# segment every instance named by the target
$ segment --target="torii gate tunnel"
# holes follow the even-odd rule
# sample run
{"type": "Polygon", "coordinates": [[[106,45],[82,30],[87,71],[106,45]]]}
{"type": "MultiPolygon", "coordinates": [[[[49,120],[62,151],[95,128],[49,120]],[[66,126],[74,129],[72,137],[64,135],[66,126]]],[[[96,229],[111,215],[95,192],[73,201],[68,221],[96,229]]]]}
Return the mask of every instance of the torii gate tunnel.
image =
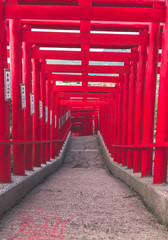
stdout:
{"type": "Polygon", "coordinates": [[[153,183],[166,183],[167,172],[168,136],[168,0],[45,0],[0,0],[0,151],[0,182],[11,182],[11,151],[13,162],[13,175],[25,175],[25,170],[33,170],[33,166],[40,166],[58,155],[69,131],[73,136],[82,136],[96,134],[100,132],[114,161],[130,168],[135,172],[141,172],[142,177],[153,176],[153,183]],[[68,85],[68,82],[80,83],[75,85],[68,85]],[[61,86],[59,82],[65,82],[61,86]]]}

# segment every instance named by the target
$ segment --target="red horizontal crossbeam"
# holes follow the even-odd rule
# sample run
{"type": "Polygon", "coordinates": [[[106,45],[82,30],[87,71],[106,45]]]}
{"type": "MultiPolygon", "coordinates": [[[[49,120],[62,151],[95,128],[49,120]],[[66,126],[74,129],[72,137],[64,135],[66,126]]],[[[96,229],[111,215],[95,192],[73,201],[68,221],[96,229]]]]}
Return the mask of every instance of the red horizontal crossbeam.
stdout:
{"type": "Polygon", "coordinates": [[[85,102],[81,101],[77,101],[65,100],[61,100],[60,103],[60,105],[75,106],[102,106],[110,104],[108,103],[110,102],[102,101],[97,101],[93,102],[89,101],[91,102],[87,101],[85,102]]]}
{"type": "MultiPolygon", "coordinates": [[[[90,52],[86,55],[84,55],[80,52],[82,51],[64,51],[44,50],[34,50],[33,48],[32,53],[32,58],[39,59],[49,59],[68,60],[81,60],[100,61],[115,61],[119,62],[128,61],[138,61],[138,51],[137,53],[117,52],[90,52]]],[[[10,57],[9,50],[8,48],[7,50],[7,55],[8,59],[10,57]]],[[[158,58],[158,62],[162,61],[161,60],[161,54],[159,54],[158,58]]]]}
{"type": "Polygon", "coordinates": [[[91,115],[93,115],[93,112],[88,112],[90,113],[86,112],[82,113],[84,112],[78,112],[76,113],[71,113],[71,120],[74,119],[78,118],[82,119],[86,119],[84,118],[91,115]]]}
{"type": "Polygon", "coordinates": [[[104,76],[88,76],[76,75],[60,74],[47,74],[47,78],[48,80],[65,81],[83,82],[87,82],[85,81],[92,82],[104,82],[119,83],[124,82],[124,77],[119,76],[121,77],[104,76]]]}
{"type": "MultiPolygon", "coordinates": [[[[147,29],[149,28],[149,23],[135,23],[137,22],[132,23],[128,22],[124,22],[98,21],[92,21],[91,24],[91,30],[94,31],[137,31],[147,29]]],[[[80,30],[80,21],[75,21],[55,20],[49,20],[51,21],[45,20],[21,20],[21,24],[24,25],[28,25],[32,27],[33,28],[55,29],[74,30],[80,30]]],[[[160,27],[163,28],[163,26],[160,27]]],[[[7,23],[8,25],[8,20],[7,23]]]]}
{"type": "Polygon", "coordinates": [[[114,93],[114,94],[119,92],[119,88],[117,87],[91,87],[75,86],[53,86],[53,91],[60,92],[81,92],[85,91],[83,92],[94,93],[114,93]]]}
{"type": "Polygon", "coordinates": [[[165,9],[158,8],[142,8],[120,7],[98,7],[66,6],[44,5],[13,5],[7,4],[5,8],[5,15],[7,19],[35,19],[58,20],[71,20],[94,21],[113,21],[148,22],[165,22],[165,9]]]}
{"type": "MultiPolygon", "coordinates": [[[[92,4],[95,5],[99,5],[104,6],[109,5],[107,6],[114,5],[124,5],[141,6],[150,6],[154,3],[164,3],[164,0],[130,0],[92,0],[92,4]]],[[[55,2],[54,0],[22,0],[17,1],[21,4],[40,4],[55,4],[55,2]]],[[[76,5],[78,4],[78,0],[59,0],[56,2],[57,4],[68,5],[76,5]]]]}
{"type": "Polygon", "coordinates": [[[83,55],[82,52],[78,51],[60,51],[42,50],[32,50],[32,58],[39,59],[49,59],[68,60],[81,60],[100,61],[138,61],[138,53],[133,53],[111,52],[90,52],[86,55],[83,55]]]}
{"type": "Polygon", "coordinates": [[[96,66],[98,65],[90,66],[74,65],[70,65],[48,64],[43,64],[41,67],[42,70],[45,71],[52,72],[56,72],[60,73],[60,72],[64,73],[68,72],[67,73],[102,73],[116,74],[129,73],[130,71],[130,67],[128,66],[96,66]]]}
{"type": "Polygon", "coordinates": [[[44,45],[51,45],[60,46],[65,45],[74,46],[78,46],[81,44],[89,44],[94,47],[95,46],[118,46],[132,46],[147,45],[148,43],[148,35],[135,35],[113,34],[101,34],[79,33],[69,33],[47,32],[41,32],[23,31],[22,34],[22,41],[25,42],[30,42],[35,44],[44,45]]]}
{"type": "Polygon", "coordinates": [[[112,98],[113,96],[113,94],[109,93],[86,93],[80,92],[82,93],[76,92],[58,92],[57,95],[58,97],[63,98],[78,97],[94,98],[112,98]]]}
{"type": "Polygon", "coordinates": [[[118,148],[168,148],[168,142],[161,142],[159,143],[154,143],[142,144],[128,145],[112,145],[113,147],[118,148]]]}

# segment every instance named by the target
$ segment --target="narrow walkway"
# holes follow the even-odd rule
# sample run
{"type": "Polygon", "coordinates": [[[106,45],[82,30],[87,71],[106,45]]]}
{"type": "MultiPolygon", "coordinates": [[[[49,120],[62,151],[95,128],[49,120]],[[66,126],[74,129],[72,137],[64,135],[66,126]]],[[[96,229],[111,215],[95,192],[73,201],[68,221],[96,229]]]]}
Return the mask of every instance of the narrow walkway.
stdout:
{"type": "Polygon", "coordinates": [[[104,239],[125,240],[156,240],[160,239],[163,240],[168,240],[168,231],[156,221],[155,217],[145,208],[137,194],[131,190],[124,184],[110,175],[103,162],[103,157],[96,137],[91,136],[71,139],[69,149],[66,155],[63,167],[57,172],[48,178],[44,183],[37,187],[18,205],[0,220],[0,240],[12,239],[41,240],[55,239],[76,240],[100,240],[104,239]]]}

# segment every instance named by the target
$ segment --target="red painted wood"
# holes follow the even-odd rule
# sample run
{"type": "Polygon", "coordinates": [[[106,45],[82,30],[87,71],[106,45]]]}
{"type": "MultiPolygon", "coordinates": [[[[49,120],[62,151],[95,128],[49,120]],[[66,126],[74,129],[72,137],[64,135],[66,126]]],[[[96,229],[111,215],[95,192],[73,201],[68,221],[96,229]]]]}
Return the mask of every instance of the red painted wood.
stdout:
{"type": "MultiPolygon", "coordinates": [[[[101,93],[117,93],[118,91],[118,87],[93,87],[89,86],[88,88],[87,86],[87,92],[96,93],[94,92],[101,93]]],[[[54,86],[53,89],[54,91],[59,92],[83,92],[83,87],[81,86],[54,86]]]]}
{"type": "MultiPolygon", "coordinates": [[[[134,61],[134,63],[131,63],[131,69],[129,85],[129,96],[128,117],[128,144],[133,144],[134,142],[135,123],[135,105],[136,89],[137,71],[137,65],[134,61]]],[[[133,151],[129,149],[127,152],[127,167],[129,168],[133,168],[133,151]]]]}
{"type": "MultiPolygon", "coordinates": [[[[127,104],[129,104],[128,99],[129,101],[129,83],[130,79],[129,74],[125,74],[125,79],[123,87],[123,112],[122,129],[122,144],[127,144],[128,142],[128,109],[129,105],[127,104]]],[[[122,165],[125,166],[127,165],[127,152],[124,148],[122,151],[122,165]]]]}
{"type": "MultiPolygon", "coordinates": [[[[48,120],[46,124],[46,139],[49,140],[50,140],[50,118],[51,102],[51,82],[48,80],[46,80],[46,105],[48,108],[48,120]]],[[[46,144],[46,160],[49,161],[50,161],[50,143],[46,144]]]]}
{"type": "MultiPolygon", "coordinates": [[[[32,80],[33,85],[32,89],[34,94],[34,101],[35,113],[33,116],[33,139],[34,141],[39,140],[41,140],[41,129],[39,115],[39,109],[40,91],[40,70],[40,64],[38,59],[32,59],[32,64],[33,82],[32,80]]],[[[41,165],[41,144],[34,144],[33,147],[33,162],[34,166],[36,166],[40,167],[41,165]]],[[[35,46],[34,46],[35,48],[37,47],[35,46]]]]}
{"type": "Polygon", "coordinates": [[[59,45],[80,46],[80,44],[89,44],[93,46],[107,46],[109,47],[114,45],[119,46],[124,46],[143,45],[147,45],[148,43],[148,36],[146,35],[134,35],[112,34],[97,34],[93,33],[91,34],[87,32],[81,33],[70,33],[42,32],[31,32],[23,31],[22,40],[24,41],[42,45],[44,44],[48,45],[53,44],[56,46],[59,45]]]}
{"type": "MultiPolygon", "coordinates": [[[[52,122],[50,128],[50,139],[53,140],[55,139],[55,92],[53,91],[51,91],[51,102],[52,118],[52,122]]],[[[53,141],[50,145],[50,157],[51,159],[55,159],[55,144],[53,141]]],[[[55,81],[51,82],[52,85],[56,84],[55,83],[55,81]]],[[[52,89],[52,86],[51,87],[52,89]]]]}
{"type": "Polygon", "coordinates": [[[89,73],[112,73],[116,74],[123,73],[128,73],[130,72],[130,68],[127,66],[91,66],[73,65],[69,65],[49,64],[45,64],[47,65],[42,65],[42,69],[43,71],[54,72],[61,73],[59,72],[66,73],[64,72],[73,73],[80,73],[84,72],[89,73]]]}
{"type": "MultiPolygon", "coordinates": [[[[118,111],[117,122],[118,120],[117,127],[117,144],[122,144],[122,128],[123,114],[122,109],[123,111],[123,84],[120,84],[120,87],[118,99],[118,111]]],[[[117,159],[117,163],[121,163],[122,161],[122,151],[119,149],[117,149],[116,157],[117,159]]]]}
{"type": "MultiPolygon", "coordinates": [[[[156,143],[167,141],[167,127],[168,113],[167,108],[168,98],[167,94],[168,86],[168,81],[167,77],[168,71],[167,59],[168,55],[167,43],[168,39],[168,16],[166,16],[166,20],[164,29],[163,38],[162,58],[161,61],[160,82],[159,88],[158,107],[157,117],[156,138],[156,143]]],[[[154,171],[154,175],[153,182],[157,184],[161,183],[165,183],[167,180],[167,149],[161,149],[156,148],[155,150],[154,171]]],[[[166,11],[168,8],[168,1],[166,1],[166,11]]]]}
{"type": "MultiPolygon", "coordinates": [[[[143,127],[143,121],[144,105],[144,101],[145,83],[146,65],[147,55],[147,51],[146,47],[142,46],[140,46],[139,49],[139,58],[137,74],[136,94],[135,109],[135,126],[134,143],[136,144],[140,144],[142,143],[143,127]]],[[[133,172],[139,172],[141,171],[142,151],[140,150],[134,150],[133,170],[133,172]]]]}
{"type": "Polygon", "coordinates": [[[125,81],[123,77],[119,77],[103,76],[85,76],[85,78],[81,75],[76,75],[60,74],[53,74],[49,73],[48,75],[47,73],[47,78],[48,80],[63,81],[71,81],[76,82],[74,81],[85,82],[85,81],[92,82],[110,82],[117,83],[125,81]]]}
{"type": "MultiPolygon", "coordinates": [[[[31,74],[32,70],[31,61],[31,44],[29,43],[23,42],[23,82],[25,83],[26,95],[26,108],[24,111],[24,140],[32,140],[33,138],[32,121],[32,117],[30,113],[30,93],[32,93],[32,87],[31,74]]],[[[31,145],[25,145],[24,149],[25,161],[25,169],[28,170],[33,170],[33,154],[32,156],[33,146],[31,145]]],[[[30,31],[30,27],[26,26],[24,26],[24,29],[28,31],[30,31]]]]}
{"type": "MultiPolygon", "coordinates": [[[[0,101],[1,105],[0,110],[0,140],[8,140],[9,142],[10,136],[10,132],[9,111],[9,102],[5,102],[3,88],[4,90],[4,68],[7,68],[7,57],[6,44],[7,46],[6,37],[5,17],[4,12],[4,4],[1,0],[0,3],[0,30],[1,34],[0,41],[0,53],[1,51],[0,58],[0,90],[1,88],[0,95],[0,101]]],[[[11,180],[11,170],[10,151],[10,147],[8,146],[0,146],[0,182],[10,182],[11,180]]]]}
{"type": "MultiPolygon", "coordinates": [[[[150,33],[149,46],[148,50],[147,63],[146,75],[145,84],[145,91],[144,106],[144,110],[143,131],[143,144],[149,143],[153,143],[154,127],[154,123],[155,105],[156,83],[157,68],[158,62],[158,49],[159,41],[160,29],[160,25],[156,23],[151,23],[150,33]]],[[[154,150],[151,149],[147,150],[143,150],[142,153],[142,177],[150,175],[152,175],[152,167],[153,151],[154,150]]]]}
{"type": "Polygon", "coordinates": [[[165,22],[165,10],[163,9],[144,8],[118,7],[108,8],[110,7],[96,7],[62,6],[46,6],[40,5],[36,6],[30,5],[6,5],[5,10],[5,14],[7,19],[35,19],[58,20],[79,20],[88,21],[92,20],[97,21],[119,21],[142,22],[165,22]]]}
{"type": "MultiPolygon", "coordinates": [[[[43,108],[42,107],[43,116],[41,120],[40,119],[41,125],[41,138],[42,140],[46,140],[46,131],[45,114],[46,98],[46,73],[42,71],[40,71],[40,99],[42,100],[42,104],[43,108]]],[[[46,155],[46,143],[42,143],[44,144],[41,144],[41,163],[45,164],[47,160],[46,155]]],[[[42,58],[40,61],[41,65],[46,63],[44,59],[43,61],[42,58]]]]}
{"type": "MultiPolygon", "coordinates": [[[[21,111],[21,100],[20,89],[20,85],[22,82],[22,60],[21,39],[21,25],[19,20],[15,19],[9,21],[10,33],[10,53],[11,59],[10,57],[11,69],[12,91],[12,127],[13,125],[12,132],[12,136],[13,140],[23,140],[24,138],[24,113],[22,109],[21,111]]],[[[13,149],[13,173],[17,175],[25,175],[25,168],[24,151],[24,147],[22,146],[14,146],[13,149]]]]}

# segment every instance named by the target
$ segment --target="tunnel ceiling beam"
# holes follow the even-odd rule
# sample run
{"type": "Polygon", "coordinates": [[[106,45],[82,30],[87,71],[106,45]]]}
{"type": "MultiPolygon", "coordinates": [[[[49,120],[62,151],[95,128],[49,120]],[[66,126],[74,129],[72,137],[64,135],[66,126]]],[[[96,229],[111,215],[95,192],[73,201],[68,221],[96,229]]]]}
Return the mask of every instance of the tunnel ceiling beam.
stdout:
{"type": "MultiPolygon", "coordinates": [[[[86,92],[91,93],[118,93],[119,90],[118,87],[90,87],[90,86],[86,88],[86,92]]],[[[57,92],[83,92],[83,87],[81,86],[53,86],[53,88],[52,89],[57,92]]]]}
{"type": "Polygon", "coordinates": [[[99,61],[116,61],[120,62],[125,61],[138,61],[138,53],[117,52],[90,52],[85,56],[82,55],[80,51],[67,51],[41,50],[33,50],[32,53],[32,57],[34,58],[45,59],[49,59],[68,60],[79,60],[84,59],[82,60],[99,61]]]}
{"type": "Polygon", "coordinates": [[[83,77],[82,75],[72,75],[64,74],[66,75],[62,74],[47,74],[47,79],[49,80],[64,81],[85,82],[83,81],[94,82],[104,82],[119,83],[124,81],[124,78],[122,76],[118,77],[106,76],[89,76],[91,75],[83,77]]]}
{"type": "Polygon", "coordinates": [[[71,46],[83,44],[89,44],[93,46],[100,46],[100,47],[105,45],[110,47],[111,46],[129,46],[148,45],[148,35],[135,35],[113,34],[98,34],[92,33],[94,34],[86,33],[73,33],[43,32],[39,32],[23,31],[22,40],[24,42],[30,42],[35,44],[44,45],[42,44],[55,45],[67,45],[71,46]]]}
{"type": "Polygon", "coordinates": [[[71,20],[94,21],[113,21],[148,22],[165,22],[165,8],[143,8],[121,7],[115,7],[111,8],[107,7],[93,7],[71,6],[66,6],[44,5],[27,5],[7,4],[5,8],[5,14],[7,19],[35,19],[58,20],[71,20]]]}
{"type": "Polygon", "coordinates": [[[91,65],[84,67],[80,65],[68,65],[60,64],[62,65],[56,64],[45,64],[41,66],[41,68],[43,71],[54,72],[58,72],[67,73],[65,72],[72,73],[79,73],[83,72],[94,73],[105,73],[114,74],[129,73],[130,71],[130,70],[129,66],[103,66],[91,65]]]}

